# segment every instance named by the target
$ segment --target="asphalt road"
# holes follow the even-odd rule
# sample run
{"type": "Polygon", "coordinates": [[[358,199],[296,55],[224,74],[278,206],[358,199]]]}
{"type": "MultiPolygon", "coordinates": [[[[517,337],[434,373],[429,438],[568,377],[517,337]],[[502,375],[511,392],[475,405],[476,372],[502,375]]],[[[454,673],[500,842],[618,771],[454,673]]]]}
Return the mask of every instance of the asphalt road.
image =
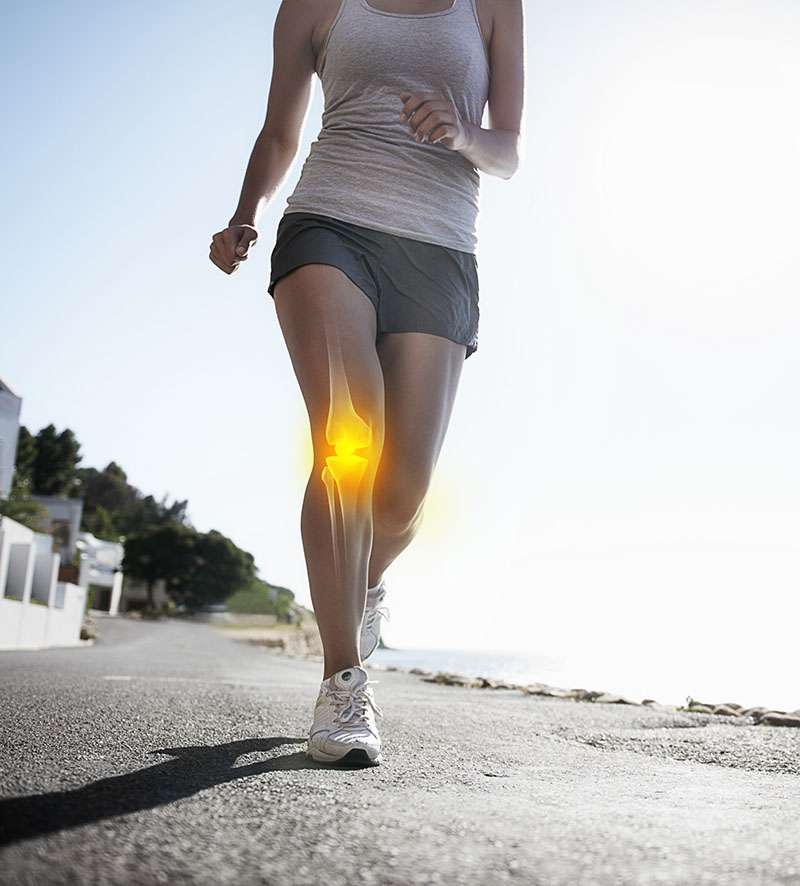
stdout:
{"type": "Polygon", "coordinates": [[[800,884],[800,730],[732,724],[714,716],[539,698],[514,691],[466,689],[429,684],[407,674],[373,671],[377,703],[383,707],[384,764],[370,769],[333,769],[305,759],[304,744],[321,671],[317,662],[286,658],[236,642],[203,625],[143,622],[102,620],[102,638],[91,648],[0,654],[0,883],[13,884],[308,884],[403,884],[567,886],[634,884],[800,884]]]}

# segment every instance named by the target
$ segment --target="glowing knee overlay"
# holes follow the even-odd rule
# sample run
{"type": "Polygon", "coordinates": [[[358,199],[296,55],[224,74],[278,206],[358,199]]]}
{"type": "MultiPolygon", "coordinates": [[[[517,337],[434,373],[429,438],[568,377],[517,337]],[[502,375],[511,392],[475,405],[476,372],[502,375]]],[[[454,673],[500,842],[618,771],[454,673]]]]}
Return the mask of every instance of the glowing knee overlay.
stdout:
{"type": "Polygon", "coordinates": [[[330,514],[334,561],[337,572],[341,572],[347,548],[347,534],[355,525],[360,490],[369,462],[368,455],[358,454],[357,450],[370,450],[373,438],[371,426],[360,417],[354,409],[346,379],[342,373],[338,385],[331,385],[331,397],[325,438],[335,454],[327,455],[321,477],[326,489],[330,514]],[[341,520],[337,519],[336,498],[339,502],[338,513],[341,520]],[[337,528],[341,521],[341,533],[337,528]]]}

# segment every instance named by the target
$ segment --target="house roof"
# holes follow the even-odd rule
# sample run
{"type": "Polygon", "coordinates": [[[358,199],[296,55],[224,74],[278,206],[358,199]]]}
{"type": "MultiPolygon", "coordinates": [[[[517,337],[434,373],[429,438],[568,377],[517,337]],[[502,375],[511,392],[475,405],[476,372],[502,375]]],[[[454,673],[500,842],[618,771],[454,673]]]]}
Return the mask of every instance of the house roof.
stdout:
{"type": "Polygon", "coordinates": [[[1,377],[0,379],[0,389],[8,392],[15,396],[19,396],[10,388],[10,386],[5,383],[1,377]]]}

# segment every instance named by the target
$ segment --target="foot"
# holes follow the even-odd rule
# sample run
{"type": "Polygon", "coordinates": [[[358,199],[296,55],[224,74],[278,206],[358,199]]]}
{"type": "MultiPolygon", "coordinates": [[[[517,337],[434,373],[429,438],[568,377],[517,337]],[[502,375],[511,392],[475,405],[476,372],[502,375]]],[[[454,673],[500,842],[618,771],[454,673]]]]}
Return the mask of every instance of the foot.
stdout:
{"type": "Polygon", "coordinates": [[[376,587],[368,589],[365,611],[360,634],[360,655],[362,661],[366,660],[378,646],[380,641],[382,621],[384,618],[388,619],[388,607],[382,604],[387,592],[382,578],[376,587]]]}
{"type": "Polygon", "coordinates": [[[344,763],[363,766],[378,765],[381,761],[381,743],[375,720],[375,715],[383,716],[374,700],[372,691],[366,670],[358,665],[338,671],[322,682],[315,709],[313,722],[308,741],[308,755],[317,761],[331,763],[344,763]]]}

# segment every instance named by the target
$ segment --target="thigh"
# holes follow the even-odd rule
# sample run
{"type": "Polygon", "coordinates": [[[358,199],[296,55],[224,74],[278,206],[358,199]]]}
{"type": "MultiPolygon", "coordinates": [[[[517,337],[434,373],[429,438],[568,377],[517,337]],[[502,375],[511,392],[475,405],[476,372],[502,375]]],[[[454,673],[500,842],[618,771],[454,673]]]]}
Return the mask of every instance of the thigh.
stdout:
{"type": "Polygon", "coordinates": [[[377,491],[396,481],[409,496],[424,496],[444,440],[465,360],[465,346],[438,335],[412,332],[383,334],[379,339],[377,349],[383,371],[385,390],[385,441],[376,487],[377,491]]]}
{"type": "Polygon", "coordinates": [[[375,444],[383,444],[384,380],[376,349],[376,312],[370,300],[339,268],[310,262],[281,277],[275,286],[274,297],[278,320],[309,415],[316,459],[328,451],[325,432],[332,403],[350,402],[358,415],[373,427],[375,444]]]}

